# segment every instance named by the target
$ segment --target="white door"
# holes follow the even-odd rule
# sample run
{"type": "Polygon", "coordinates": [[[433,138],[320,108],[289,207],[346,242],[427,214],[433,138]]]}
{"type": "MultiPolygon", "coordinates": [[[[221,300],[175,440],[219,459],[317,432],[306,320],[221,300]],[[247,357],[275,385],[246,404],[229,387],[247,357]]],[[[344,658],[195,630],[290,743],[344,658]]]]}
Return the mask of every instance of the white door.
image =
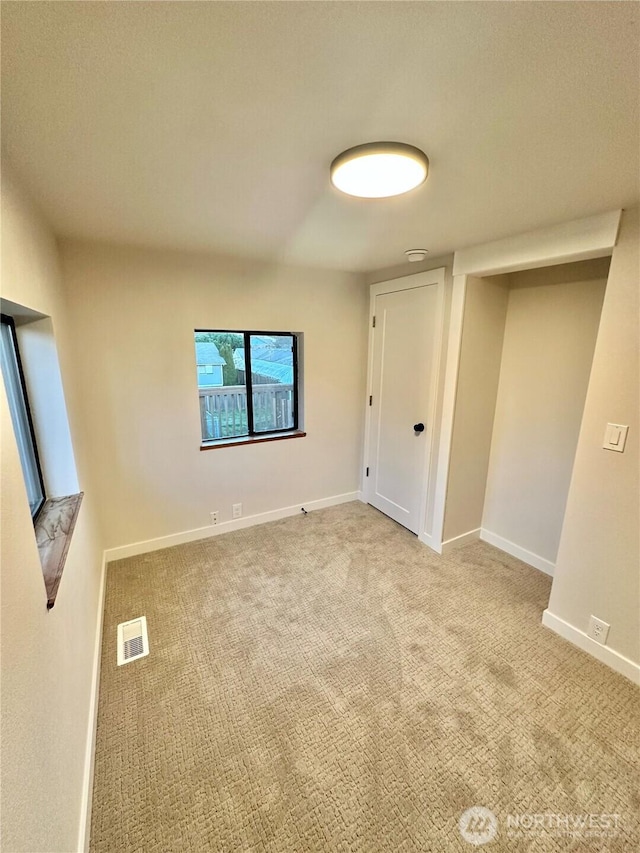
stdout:
{"type": "Polygon", "coordinates": [[[437,354],[436,344],[443,272],[439,270],[376,285],[372,289],[372,310],[374,318],[371,330],[369,420],[364,492],[367,502],[415,533],[419,533],[424,517],[428,487],[428,473],[431,449],[433,406],[437,354]]]}

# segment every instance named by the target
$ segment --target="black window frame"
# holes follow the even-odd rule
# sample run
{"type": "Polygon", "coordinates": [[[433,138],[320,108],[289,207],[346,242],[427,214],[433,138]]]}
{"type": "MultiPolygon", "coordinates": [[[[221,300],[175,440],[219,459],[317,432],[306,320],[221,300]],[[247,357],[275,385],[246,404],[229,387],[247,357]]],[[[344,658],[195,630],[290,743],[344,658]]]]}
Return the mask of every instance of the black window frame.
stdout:
{"type": "Polygon", "coordinates": [[[226,329],[196,328],[194,332],[194,336],[198,334],[231,334],[243,336],[244,346],[245,368],[245,384],[247,391],[247,409],[248,435],[210,439],[201,438],[202,442],[208,445],[215,444],[234,443],[241,440],[258,439],[264,436],[285,435],[299,430],[298,406],[299,394],[298,351],[298,333],[288,331],[240,330],[226,329]],[[264,430],[254,431],[253,408],[253,389],[250,338],[257,335],[274,337],[283,336],[290,336],[292,340],[293,370],[293,396],[292,413],[293,425],[284,429],[264,430]]]}
{"type": "MultiPolygon", "coordinates": [[[[47,497],[43,478],[38,449],[29,400],[17,336],[14,318],[3,313],[0,316],[0,322],[8,327],[16,361],[18,377],[29,430],[29,432],[42,499],[37,506],[31,513],[32,519],[35,524],[42,509],[46,503],[47,497]]],[[[24,469],[23,461],[21,457],[21,465],[24,469]]]]}

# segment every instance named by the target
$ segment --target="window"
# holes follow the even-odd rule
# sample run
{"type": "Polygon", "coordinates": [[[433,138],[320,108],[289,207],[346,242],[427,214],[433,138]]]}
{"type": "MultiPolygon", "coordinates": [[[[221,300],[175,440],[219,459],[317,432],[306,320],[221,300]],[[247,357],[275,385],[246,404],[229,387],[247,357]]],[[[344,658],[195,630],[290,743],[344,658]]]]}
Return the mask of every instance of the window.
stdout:
{"type": "Polygon", "coordinates": [[[51,318],[3,298],[0,302],[1,331],[0,348],[1,368],[34,527],[34,534],[43,575],[47,610],[54,606],[70,544],[83,496],[79,488],[51,318]],[[42,470],[46,473],[49,494],[45,495],[42,470]],[[40,447],[36,442],[34,424],[39,428],[40,447]],[[19,337],[16,331],[16,322],[19,327],[19,337]]]}
{"type": "Polygon", "coordinates": [[[3,314],[1,318],[1,366],[14,430],[16,438],[32,516],[34,521],[45,501],[44,487],[22,368],[14,322],[12,318],[3,314]]]}
{"type": "Polygon", "coordinates": [[[298,430],[298,335],[288,332],[259,332],[211,330],[194,330],[202,442],[214,442],[242,438],[250,439],[298,430]],[[217,369],[219,382],[212,383],[211,378],[201,367],[212,365],[214,377],[217,369]]]}

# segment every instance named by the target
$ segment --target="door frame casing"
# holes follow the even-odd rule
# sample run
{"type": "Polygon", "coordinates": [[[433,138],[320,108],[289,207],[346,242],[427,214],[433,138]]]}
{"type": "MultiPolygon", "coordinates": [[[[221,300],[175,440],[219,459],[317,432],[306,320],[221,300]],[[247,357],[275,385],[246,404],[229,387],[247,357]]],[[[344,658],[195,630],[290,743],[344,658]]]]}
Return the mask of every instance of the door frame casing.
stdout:
{"type": "Polygon", "coordinates": [[[430,506],[429,495],[431,478],[436,475],[437,451],[435,437],[439,431],[436,427],[438,392],[442,381],[442,344],[444,331],[445,283],[445,267],[435,269],[377,283],[370,286],[367,379],[365,403],[365,425],[362,485],[361,492],[363,501],[368,502],[372,480],[366,477],[366,467],[370,464],[371,442],[371,409],[368,398],[372,395],[374,346],[374,336],[373,319],[375,311],[375,298],[380,295],[431,286],[436,286],[436,315],[434,329],[433,366],[428,393],[428,410],[426,414],[426,437],[428,446],[425,456],[425,463],[421,479],[419,540],[437,551],[441,545],[442,529],[436,530],[433,522],[434,506],[430,506]]]}

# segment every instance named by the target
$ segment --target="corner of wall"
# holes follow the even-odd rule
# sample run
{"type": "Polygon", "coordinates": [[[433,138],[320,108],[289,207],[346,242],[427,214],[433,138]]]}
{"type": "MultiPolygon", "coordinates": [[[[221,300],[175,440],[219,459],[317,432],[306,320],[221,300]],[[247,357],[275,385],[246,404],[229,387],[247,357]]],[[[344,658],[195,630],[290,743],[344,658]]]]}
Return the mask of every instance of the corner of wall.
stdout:
{"type": "MultiPolygon", "coordinates": [[[[613,251],[589,384],[558,553],[549,609],[555,622],[549,625],[559,632],[558,625],[568,625],[574,636],[585,636],[591,614],[611,624],[606,655],[621,656],[636,665],[640,663],[640,575],[640,457],[640,383],[638,360],[640,335],[639,320],[640,229],[638,207],[624,212],[617,244],[613,251]],[[602,443],[606,422],[629,424],[629,436],[624,454],[603,450],[602,443]]],[[[593,644],[587,650],[595,654],[593,644]]]]}

